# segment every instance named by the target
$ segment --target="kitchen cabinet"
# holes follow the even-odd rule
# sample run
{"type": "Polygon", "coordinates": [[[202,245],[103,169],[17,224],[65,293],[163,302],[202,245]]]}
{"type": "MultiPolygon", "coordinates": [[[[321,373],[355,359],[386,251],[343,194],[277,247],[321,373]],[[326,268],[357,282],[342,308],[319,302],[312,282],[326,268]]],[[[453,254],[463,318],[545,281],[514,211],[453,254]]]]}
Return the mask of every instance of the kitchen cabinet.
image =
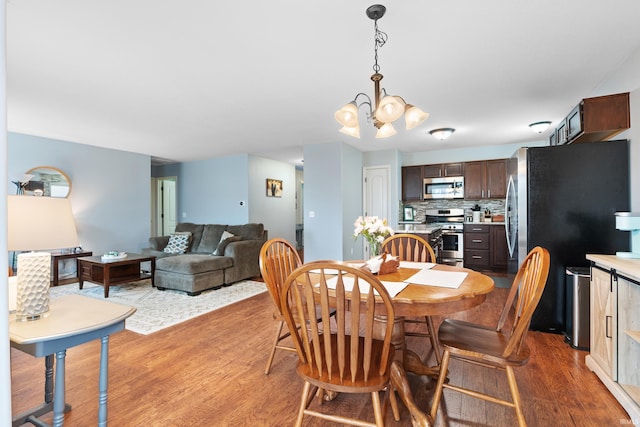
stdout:
{"type": "Polygon", "coordinates": [[[549,137],[549,145],[555,145],[582,142],[591,142],[607,140],[624,130],[630,128],[629,92],[617,94],[583,99],[580,103],[573,108],[570,112],[558,125],[549,137]]]}
{"type": "Polygon", "coordinates": [[[424,178],[435,178],[442,177],[463,176],[463,163],[448,163],[444,164],[439,164],[423,165],[423,174],[424,178]]]}
{"type": "Polygon", "coordinates": [[[494,160],[467,162],[464,165],[464,185],[465,199],[473,200],[488,199],[500,199],[506,197],[507,177],[507,159],[496,159],[494,160]]]}
{"type": "Polygon", "coordinates": [[[607,255],[587,254],[587,259],[592,262],[590,288],[591,295],[590,300],[590,353],[585,359],[585,363],[599,378],[628,413],[632,420],[640,420],[640,367],[638,363],[640,359],[640,260],[607,255]]]}
{"type": "Polygon", "coordinates": [[[506,234],[504,224],[464,224],[464,267],[470,268],[475,270],[496,272],[503,271],[507,271],[508,253],[506,242],[506,234]]]}
{"type": "Polygon", "coordinates": [[[402,168],[402,201],[421,201],[423,194],[423,173],[422,166],[407,166],[402,168]]]}

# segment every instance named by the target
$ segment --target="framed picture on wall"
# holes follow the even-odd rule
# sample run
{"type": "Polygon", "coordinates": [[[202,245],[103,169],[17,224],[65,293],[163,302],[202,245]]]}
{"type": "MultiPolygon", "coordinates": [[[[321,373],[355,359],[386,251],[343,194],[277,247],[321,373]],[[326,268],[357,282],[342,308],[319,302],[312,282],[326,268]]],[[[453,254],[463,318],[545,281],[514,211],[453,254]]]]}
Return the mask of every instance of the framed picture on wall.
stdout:
{"type": "Polygon", "coordinates": [[[404,221],[414,221],[414,211],[413,207],[404,207],[404,221]]]}
{"type": "Polygon", "coordinates": [[[283,185],[282,180],[270,179],[266,179],[266,197],[282,197],[283,185]]]}

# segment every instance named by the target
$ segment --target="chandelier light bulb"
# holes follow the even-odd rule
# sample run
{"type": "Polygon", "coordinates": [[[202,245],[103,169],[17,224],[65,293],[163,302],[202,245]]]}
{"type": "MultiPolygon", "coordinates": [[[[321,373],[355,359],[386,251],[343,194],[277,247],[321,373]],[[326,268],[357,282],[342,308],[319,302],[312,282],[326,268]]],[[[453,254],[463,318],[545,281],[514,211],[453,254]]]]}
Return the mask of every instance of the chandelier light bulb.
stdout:
{"type": "Polygon", "coordinates": [[[339,110],[335,114],[335,118],[337,122],[346,127],[352,128],[358,126],[358,108],[355,101],[352,101],[344,106],[339,110]]]}
{"type": "Polygon", "coordinates": [[[397,132],[391,123],[385,123],[377,132],[375,138],[379,139],[384,138],[386,138],[395,135],[397,132]]]}
{"type": "Polygon", "coordinates": [[[339,130],[340,132],[359,139],[360,137],[360,128],[359,126],[355,127],[350,127],[344,126],[339,130]]]}
{"type": "Polygon", "coordinates": [[[414,106],[410,104],[406,104],[405,111],[405,117],[406,129],[408,130],[412,129],[416,127],[426,120],[429,116],[429,114],[414,106]]]}
{"type": "Polygon", "coordinates": [[[392,96],[387,95],[382,98],[378,107],[376,111],[376,118],[382,122],[389,123],[394,121],[400,118],[403,114],[405,109],[404,104],[398,97],[392,96]]]}

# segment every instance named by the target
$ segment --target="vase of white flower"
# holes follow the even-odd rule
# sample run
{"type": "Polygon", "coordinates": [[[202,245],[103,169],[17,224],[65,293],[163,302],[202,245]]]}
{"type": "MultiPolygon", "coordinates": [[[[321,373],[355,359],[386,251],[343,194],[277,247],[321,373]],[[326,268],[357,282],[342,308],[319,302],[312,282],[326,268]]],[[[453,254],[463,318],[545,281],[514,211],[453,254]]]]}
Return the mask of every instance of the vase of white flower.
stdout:
{"type": "Polygon", "coordinates": [[[377,216],[365,217],[359,216],[354,223],[354,237],[356,240],[358,236],[362,235],[369,245],[371,257],[380,255],[382,242],[389,236],[394,234],[393,229],[387,225],[387,220],[378,218],[377,216]]]}

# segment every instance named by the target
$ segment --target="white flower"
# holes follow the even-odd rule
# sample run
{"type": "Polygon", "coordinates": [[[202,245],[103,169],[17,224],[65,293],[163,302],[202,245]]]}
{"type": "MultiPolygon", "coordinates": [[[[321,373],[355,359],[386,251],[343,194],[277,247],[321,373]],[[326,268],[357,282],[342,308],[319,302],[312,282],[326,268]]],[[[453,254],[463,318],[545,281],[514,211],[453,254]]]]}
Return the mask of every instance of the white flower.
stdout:
{"type": "Polygon", "coordinates": [[[369,244],[380,244],[389,236],[394,234],[393,229],[387,225],[387,220],[378,218],[377,216],[365,217],[359,216],[354,223],[354,239],[361,235],[367,240],[369,244]]]}

